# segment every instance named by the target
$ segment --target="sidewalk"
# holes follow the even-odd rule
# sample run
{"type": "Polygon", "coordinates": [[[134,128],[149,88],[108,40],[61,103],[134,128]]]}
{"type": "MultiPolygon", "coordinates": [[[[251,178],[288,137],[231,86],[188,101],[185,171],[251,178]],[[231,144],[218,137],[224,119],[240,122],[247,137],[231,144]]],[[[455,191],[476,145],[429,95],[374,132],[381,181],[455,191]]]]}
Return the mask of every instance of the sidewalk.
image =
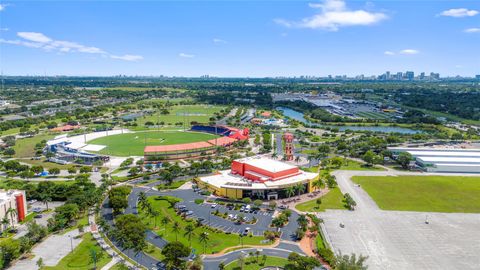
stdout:
{"type": "Polygon", "coordinates": [[[107,270],[111,268],[116,264],[120,262],[122,262],[130,268],[135,269],[136,269],[134,265],[129,262],[129,261],[124,259],[120,254],[108,244],[105,241],[98,231],[98,226],[95,221],[95,215],[94,211],[90,210],[88,218],[89,218],[90,230],[94,238],[97,242],[107,253],[112,259],[109,263],[104,266],[101,270],[107,270]]]}

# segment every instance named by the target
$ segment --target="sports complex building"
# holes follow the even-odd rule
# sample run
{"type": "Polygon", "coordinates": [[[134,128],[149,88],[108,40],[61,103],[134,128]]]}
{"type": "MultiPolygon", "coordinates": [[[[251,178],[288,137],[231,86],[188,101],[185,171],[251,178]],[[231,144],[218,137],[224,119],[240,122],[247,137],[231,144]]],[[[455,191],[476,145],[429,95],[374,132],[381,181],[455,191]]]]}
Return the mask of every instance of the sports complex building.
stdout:
{"type": "Polygon", "coordinates": [[[191,127],[191,131],[208,133],[222,136],[220,137],[206,141],[171,145],[147,146],[144,149],[144,159],[146,163],[151,162],[181,159],[189,159],[207,155],[215,154],[219,147],[228,148],[232,146],[235,142],[249,139],[249,130],[247,129],[240,130],[240,129],[224,126],[195,125],[191,127]]]}
{"type": "Polygon", "coordinates": [[[409,148],[393,147],[388,149],[396,156],[403,152],[408,152],[413,156],[416,166],[421,169],[427,172],[435,172],[480,173],[480,149],[470,149],[448,148],[409,148]]]}
{"type": "Polygon", "coordinates": [[[303,171],[294,165],[263,157],[257,156],[235,160],[232,162],[230,170],[221,171],[214,175],[202,177],[199,177],[198,182],[199,186],[207,189],[217,196],[225,197],[235,199],[239,199],[247,197],[254,199],[265,199],[269,200],[273,199],[286,198],[287,196],[286,188],[293,186],[297,187],[302,184],[304,192],[309,192],[313,191],[312,182],[317,179],[318,174],[303,171]]]}

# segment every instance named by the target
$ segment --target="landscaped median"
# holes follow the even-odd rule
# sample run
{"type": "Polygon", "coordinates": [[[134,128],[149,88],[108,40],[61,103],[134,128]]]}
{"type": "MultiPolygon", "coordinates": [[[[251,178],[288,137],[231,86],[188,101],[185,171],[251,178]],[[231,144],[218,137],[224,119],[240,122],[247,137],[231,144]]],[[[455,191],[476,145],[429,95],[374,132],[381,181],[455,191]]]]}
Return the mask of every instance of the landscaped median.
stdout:
{"type": "Polygon", "coordinates": [[[343,195],[338,187],[333,188],[329,190],[330,191],[321,197],[301,203],[296,205],[295,208],[300,211],[305,212],[321,212],[327,209],[347,209],[343,201],[344,199],[343,195]],[[317,200],[320,199],[320,201],[317,200]]]}
{"type": "Polygon", "coordinates": [[[241,245],[248,246],[265,246],[271,244],[271,242],[266,242],[265,238],[257,236],[247,236],[241,237],[237,234],[229,234],[216,229],[201,225],[194,220],[184,218],[178,215],[174,207],[175,203],[180,202],[179,198],[167,196],[153,196],[148,198],[148,202],[151,204],[152,208],[158,212],[158,216],[155,217],[147,214],[146,209],[139,208],[139,215],[144,220],[147,227],[169,242],[172,242],[177,240],[185,245],[194,248],[197,254],[211,254],[219,252],[227,248],[241,245]],[[200,236],[205,232],[209,235],[207,240],[200,236]]]}
{"type": "Polygon", "coordinates": [[[381,209],[386,210],[416,211],[435,212],[450,212],[473,213],[480,213],[480,177],[448,176],[408,176],[353,176],[352,181],[359,184],[368,193],[381,209]]]}
{"type": "Polygon", "coordinates": [[[288,260],[284,258],[270,256],[258,255],[252,252],[251,256],[244,258],[243,257],[232,262],[226,265],[224,269],[227,270],[256,270],[271,266],[274,267],[281,267],[285,266],[288,262],[288,260]]]}

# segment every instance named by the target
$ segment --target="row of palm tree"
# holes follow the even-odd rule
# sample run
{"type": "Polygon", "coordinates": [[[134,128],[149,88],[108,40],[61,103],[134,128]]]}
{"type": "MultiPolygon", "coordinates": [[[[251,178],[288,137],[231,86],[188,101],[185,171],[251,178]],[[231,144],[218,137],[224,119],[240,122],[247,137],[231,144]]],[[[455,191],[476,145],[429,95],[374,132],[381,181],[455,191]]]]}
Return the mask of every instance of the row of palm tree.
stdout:
{"type": "MultiPolygon", "coordinates": [[[[154,218],[155,228],[157,223],[156,218],[161,214],[156,210],[152,206],[144,192],[140,192],[138,199],[138,204],[141,209],[146,212],[149,217],[154,218]]],[[[175,233],[175,240],[178,241],[178,236],[179,232],[183,229],[184,235],[189,239],[190,248],[192,245],[192,237],[196,235],[195,232],[196,227],[193,224],[189,223],[185,228],[182,228],[179,222],[175,221],[172,226],[172,232],[175,233]]],[[[199,236],[199,241],[203,244],[204,254],[206,250],[206,245],[209,239],[209,234],[206,232],[202,232],[199,236]]],[[[167,216],[163,216],[161,222],[165,230],[167,225],[171,222],[170,218],[167,216]]],[[[201,226],[201,223],[196,225],[201,226]]]]}
{"type": "Polygon", "coordinates": [[[285,191],[288,198],[295,195],[295,194],[300,195],[305,192],[306,188],[306,186],[305,185],[300,183],[301,184],[294,185],[296,186],[291,186],[287,187],[285,191]]]}

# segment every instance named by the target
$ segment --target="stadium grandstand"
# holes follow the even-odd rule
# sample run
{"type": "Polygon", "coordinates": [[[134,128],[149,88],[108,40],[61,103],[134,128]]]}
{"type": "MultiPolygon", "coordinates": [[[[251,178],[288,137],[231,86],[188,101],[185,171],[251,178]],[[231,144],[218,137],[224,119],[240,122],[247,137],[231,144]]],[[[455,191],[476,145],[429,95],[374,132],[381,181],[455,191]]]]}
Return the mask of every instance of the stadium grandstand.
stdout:
{"type": "Polygon", "coordinates": [[[209,133],[218,135],[223,137],[217,138],[202,142],[198,142],[172,145],[148,146],[144,147],[144,161],[147,163],[152,163],[169,160],[188,159],[196,158],[202,156],[215,154],[218,150],[219,147],[228,148],[232,146],[235,142],[249,139],[249,129],[240,129],[224,126],[193,125],[190,131],[209,133]]]}

